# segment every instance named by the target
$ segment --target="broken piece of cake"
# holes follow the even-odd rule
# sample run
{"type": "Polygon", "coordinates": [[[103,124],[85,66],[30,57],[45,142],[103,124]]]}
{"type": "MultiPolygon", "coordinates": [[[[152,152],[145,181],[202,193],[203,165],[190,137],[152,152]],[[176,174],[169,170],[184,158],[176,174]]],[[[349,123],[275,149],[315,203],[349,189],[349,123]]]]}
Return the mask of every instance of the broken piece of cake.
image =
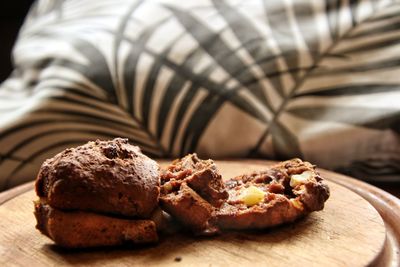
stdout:
{"type": "Polygon", "coordinates": [[[299,159],[288,160],[272,166],[267,167],[262,171],[242,175],[223,181],[214,162],[210,160],[200,160],[196,154],[190,154],[180,159],[176,160],[161,173],[161,192],[160,201],[161,207],[194,233],[198,235],[209,235],[218,233],[225,230],[263,229],[291,222],[314,211],[322,210],[325,202],[329,197],[329,189],[316,169],[314,165],[299,159]]]}
{"type": "Polygon", "coordinates": [[[266,168],[265,170],[235,177],[226,181],[225,186],[229,194],[229,198],[216,212],[216,225],[221,229],[262,229],[286,223],[292,222],[301,217],[314,211],[322,210],[325,202],[329,197],[329,189],[313,165],[298,159],[292,159],[266,168]]]}
{"type": "Polygon", "coordinates": [[[159,194],[159,167],[157,163],[143,154],[137,146],[130,145],[127,139],[116,138],[110,141],[94,141],[78,147],[67,149],[44,162],[38,174],[35,186],[36,192],[40,199],[35,202],[35,214],[37,221],[37,229],[63,247],[87,247],[120,245],[127,242],[134,243],[149,243],[158,241],[156,222],[152,218],[157,211],[159,194]]]}
{"type": "Polygon", "coordinates": [[[202,160],[198,158],[197,154],[190,154],[180,159],[177,159],[162,172],[160,177],[161,183],[161,190],[160,203],[161,207],[173,217],[197,235],[211,235],[218,232],[218,228],[214,226],[215,210],[221,206],[225,202],[228,197],[228,193],[225,188],[222,178],[215,164],[212,160],[202,160]]]}

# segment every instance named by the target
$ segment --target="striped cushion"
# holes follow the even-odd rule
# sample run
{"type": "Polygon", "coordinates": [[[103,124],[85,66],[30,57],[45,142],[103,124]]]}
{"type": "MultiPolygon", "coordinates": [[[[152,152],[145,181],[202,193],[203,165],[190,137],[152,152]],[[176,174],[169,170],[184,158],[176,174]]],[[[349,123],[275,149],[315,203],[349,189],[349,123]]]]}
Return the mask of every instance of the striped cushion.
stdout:
{"type": "Polygon", "coordinates": [[[356,1],[324,0],[318,1],[296,0],[274,1],[252,0],[169,1],[107,0],[42,0],[34,3],[22,28],[13,52],[15,71],[0,87],[0,190],[34,179],[43,160],[66,148],[98,138],[109,139],[118,136],[127,137],[151,156],[174,157],[195,151],[205,158],[252,157],[271,159],[303,158],[326,168],[348,173],[365,180],[400,181],[400,1],[372,0],[356,1]]]}

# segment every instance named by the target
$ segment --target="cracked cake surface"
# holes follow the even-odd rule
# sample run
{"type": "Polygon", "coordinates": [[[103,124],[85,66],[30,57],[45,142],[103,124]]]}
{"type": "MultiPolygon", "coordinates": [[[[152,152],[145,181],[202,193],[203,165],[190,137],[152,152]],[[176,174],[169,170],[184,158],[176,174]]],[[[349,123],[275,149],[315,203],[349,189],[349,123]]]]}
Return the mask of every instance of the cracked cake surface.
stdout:
{"type": "Polygon", "coordinates": [[[214,213],[217,208],[221,206],[228,197],[222,178],[213,160],[203,160],[198,158],[197,154],[190,154],[180,159],[176,160],[161,172],[161,187],[160,206],[164,209],[180,222],[196,234],[203,235],[209,235],[218,232],[218,229],[213,225],[214,213]]]}
{"type": "Polygon", "coordinates": [[[225,185],[229,194],[229,198],[216,212],[216,221],[218,226],[222,229],[260,229],[274,226],[293,221],[313,211],[322,210],[325,202],[329,197],[330,192],[328,186],[324,183],[322,178],[316,170],[314,165],[299,159],[293,159],[268,167],[262,171],[241,175],[225,181],[225,185]]]}
{"type": "Polygon", "coordinates": [[[297,159],[288,160],[271,166],[267,166],[264,170],[242,175],[223,181],[214,162],[210,160],[200,160],[196,154],[191,154],[175,161],[161,172],[161,189],[160,206],[173,217],[196,234],[202,235],[219,233],[221,231],[232,229],[242,230],[249,229],[262,229],[291,222],[312,212],[323,209],[325,201],[329,198],[329,189],[314,166],[308,162],[297,159]]]}
{"type": "Polygon", "coordinates": [[[65,150],[44,162],[38,174],[36,182],[36,192],[39,197],[46,199],[48,204],[55,208],[70,210],[81,210],[144,218],[149,217],[158,204],[159,190],[159,166],[155,161],[142,154],[139,147],[129,144],[127,139],[117,138],[109,141],[96,140],[75,148],[70,148],[65,150]]]}
{"type": "Polygon", "coordinates": [[[141,153],[139,147],[129,144],[127,139],[117,138],[109,141],[96,140],[77,147],[67,149],[44,162],[37,176],[35,187],[39,199],[34,202],[34,213],[37,222],[36,227],[41,233],[47,236],[60,246],[71,248],[76,248],[121,245],[127,243],[139,244],[144,243],[153,243],[158,241],[158,227],[163,225],[158,206],[159,190],[159,167],[156,162],[141,153]]]}

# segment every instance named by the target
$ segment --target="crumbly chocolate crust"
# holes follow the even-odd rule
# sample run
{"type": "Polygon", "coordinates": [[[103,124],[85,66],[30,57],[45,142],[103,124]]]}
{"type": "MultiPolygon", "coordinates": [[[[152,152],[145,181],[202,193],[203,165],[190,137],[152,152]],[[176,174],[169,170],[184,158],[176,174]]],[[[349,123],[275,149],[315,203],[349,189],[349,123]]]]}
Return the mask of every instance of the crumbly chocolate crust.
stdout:
{"type": "Polygon", "coordinates": [[[52,239],[59,246],[70,248],[81,248],[105,246],[114,246],[129,243],[135,244],[148,243],[154,243],[158,241],[157,229],[155,223],[151,220],[131,220],[103,215],[90,212],[74,211],[63,211],[37,201],[35,204],[35,216],[37,220],[36,228],[42,233],[52,239]]]}
{"type": "Polygon", "coordinates": [[[324,203],[329,197],[329,189],[313,165],[307,162],[304,162],[299,159],[292,159],[270,167],[264,171],[239,176],[226,181],[225,185],[229,193],[229,198],[216,213],[216,224],[222,229],[260,229],[274,226],[293,221],[313,211],[317,211],[323,209],[324,203]],[[242,193],[251,186],[255,187],[257,191],[263,192],[264,196],[259,203],[249,206],[242,200],[242,193]],[[302,180],[296,180],[298,176],[302,180]]]}
{"type": "Polygon", "coordinates": [[[159,189],[159,166],[155,161],[142,154],[139,147],[130,145],[127,139],[117,138],[110,141],[96,141],[74,148],[67,149],[43,163],[36,180],[36,192],[39,197],[46,199],[48,204],[54,208],[65,210],[77,210],[119,215],[142,218],[147,218],[158,205],[159,189]]]}
{"type": "Polygon", "coordinates": [[[215,163],[211,160],[200,160],[196,154],[189,154],[181,159],[176,160],[163,171],[161,175],[161,187],[160,206],[164,209],[194,233],[200,235],[208,235],[216,233],[218,230],[211,222],[214,216],[215,209],[221,206],[228,197],[228,193],[225,189],[222,178],[217,169],[215,163]]]}

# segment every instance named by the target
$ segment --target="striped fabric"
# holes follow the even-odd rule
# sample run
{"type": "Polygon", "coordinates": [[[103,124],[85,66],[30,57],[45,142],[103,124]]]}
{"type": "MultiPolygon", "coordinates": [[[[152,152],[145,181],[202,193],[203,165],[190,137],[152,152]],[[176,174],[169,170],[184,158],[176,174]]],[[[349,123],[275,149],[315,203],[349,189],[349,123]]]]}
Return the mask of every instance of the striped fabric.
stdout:
{"type": "Polygon", "coordinates": [[[0,87],[0,190],[34,179],[39,167],[44,160],[65,148],[78,145],[97,138],[108,139],[118,136],[127,137],[149,155],[159,157],[174,157],[195,151],[204,157],[251,157],[271,159],[303,158],[324,167],[350,174],[360,179],[380,181],[400,181],[400,1],[372,0],[204,0],[190,1],[168,0],[41,0],[34,3],[21,30],[13,52],[15,71],[0,87]]]}

